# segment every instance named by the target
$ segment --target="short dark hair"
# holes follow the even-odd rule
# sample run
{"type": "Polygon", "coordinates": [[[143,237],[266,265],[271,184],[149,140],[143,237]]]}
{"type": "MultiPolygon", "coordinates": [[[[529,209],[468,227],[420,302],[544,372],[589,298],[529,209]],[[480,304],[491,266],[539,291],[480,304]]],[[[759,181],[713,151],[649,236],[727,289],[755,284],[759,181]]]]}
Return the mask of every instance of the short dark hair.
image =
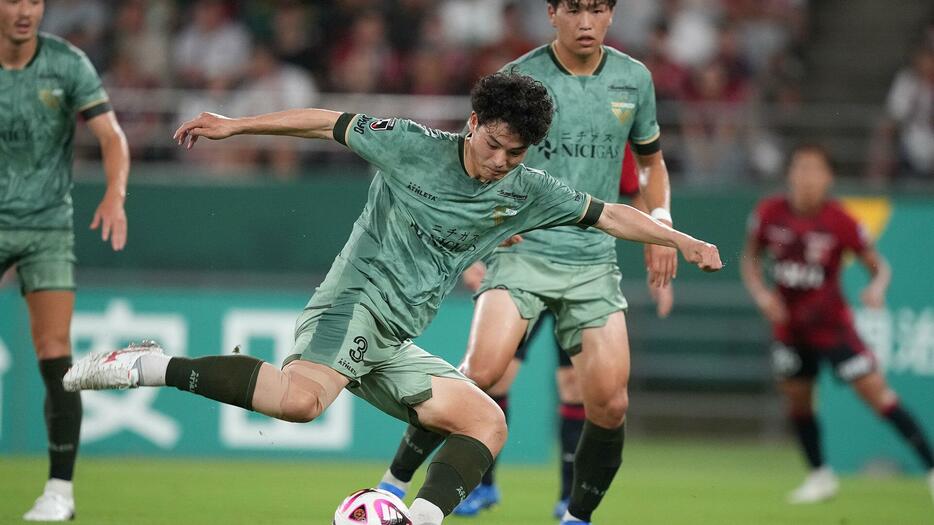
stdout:
{"type": "Polygon", "coordinates": [[[481,125],[498,121],[505,123],[517,134],[525,144],[531,145],[541,142],[547,134],[553,117],[554,107],[550,96],[542,83],[528,76],[511,71],[505,71],[483,77],[475,84],[471,92],[471,105],[481,125]]]}
{"type": "MultiPolygon", "coordinates": [[[[546,0],[547,3],[551,5],[556,10],[563,1],[568,7],[579,7],[579,4],[584,0],[546,0]]],[[[593,3],[597,5],[604,4],[611,9],[615,8],[617,1],[615,0],[593,0],[593,3]]]]}
{"type": "Polygon", "coordinates": [[[797,155],[805,153],[816,154],[822,158],[832,173],[836,172],[836,164],[828,148],[823,144],[816,142],[800,142],[793,147],[788,157],[788,165],[786,168],[786,173],[790,167],[792,161],[797,155]]]}

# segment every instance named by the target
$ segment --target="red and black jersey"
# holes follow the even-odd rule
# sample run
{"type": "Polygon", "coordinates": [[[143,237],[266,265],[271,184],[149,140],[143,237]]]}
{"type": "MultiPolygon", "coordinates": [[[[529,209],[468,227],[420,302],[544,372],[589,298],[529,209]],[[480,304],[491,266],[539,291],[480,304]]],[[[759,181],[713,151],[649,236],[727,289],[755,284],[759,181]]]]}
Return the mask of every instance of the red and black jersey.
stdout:
{"type": "Polygon", "coordinates": [[[625,147],[619,190],[620,196],[632,197],[639,193],[640,189],[639,178],[639,171],[638,166],[630,145],[627,143],[625,147]]]}
{"type": "Polygon", "coordinates": [[[816,214],[805,216],[795,213],[785,196],[767,198],[760,202],[750,221],[749,235],[772,259],[771,276],[788,308],[789,322],[774,327],[776,339],[788,344],[805,344],[820,347],[840,345],[846,332],[852,329],[852,315],[844,299],[839,282],[842,258],[846,252],[862,253],[870,244],[863,230],[837,201],[828,200],[816,214]]]}

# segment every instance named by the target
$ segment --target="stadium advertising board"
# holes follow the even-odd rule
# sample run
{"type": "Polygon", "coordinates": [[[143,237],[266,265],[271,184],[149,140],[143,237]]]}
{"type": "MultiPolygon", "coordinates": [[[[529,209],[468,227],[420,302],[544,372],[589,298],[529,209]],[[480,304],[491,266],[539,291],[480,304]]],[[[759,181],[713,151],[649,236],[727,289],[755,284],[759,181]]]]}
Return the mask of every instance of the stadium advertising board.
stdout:
{"type": "MultiPolygon", "coordinates": [[[[142,388],[125,391],[91,391],[83,393],[82,454],[217,456],[232,455],[382,459],[392,457],[404,427],[402,423],[384,415],[345,391],[321,418],[309,424],[287,423],[168,388],[142,388]]],[[[295,319],[308,298],[303,293],[235,293],[212,290],[128,289],[82,289],[78,294],[72,332],[75,353],[122,347],[131,340],[156,339],[173,355],[196,356],[229,353],[238,344],[243,352],[277,364],[291,353],[295,319]]],[[[47,442],[42,417],[43,390],[29,339],[27,312],[14,286],[0,291],[0,308],[3,318],[0,334],[0,453],[43,453],[47,442]]],[[[543,357],[532,359],[516,389],[517,416],[513,443],[504,457],[523,462],[543,462],[552,458],[554,418],[553,352],[535,352],[543,357]]],[[[466,342],[472,305],[468,297],[452,297],[419,344],[457,363],[466,342]]]]}

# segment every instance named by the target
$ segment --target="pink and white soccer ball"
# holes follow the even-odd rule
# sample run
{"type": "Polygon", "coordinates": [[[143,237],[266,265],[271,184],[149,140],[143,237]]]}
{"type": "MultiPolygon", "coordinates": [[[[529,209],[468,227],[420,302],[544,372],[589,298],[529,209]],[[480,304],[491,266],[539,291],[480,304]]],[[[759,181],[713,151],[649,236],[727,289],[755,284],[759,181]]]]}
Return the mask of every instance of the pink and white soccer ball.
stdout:
{"type": "Polygon", "coordinates": [[[333,525],[413,525],[408,508],[398,497],[386,491],[378,489],[362,489],[356,491],[343,500],[335,512],[333,525]]]}

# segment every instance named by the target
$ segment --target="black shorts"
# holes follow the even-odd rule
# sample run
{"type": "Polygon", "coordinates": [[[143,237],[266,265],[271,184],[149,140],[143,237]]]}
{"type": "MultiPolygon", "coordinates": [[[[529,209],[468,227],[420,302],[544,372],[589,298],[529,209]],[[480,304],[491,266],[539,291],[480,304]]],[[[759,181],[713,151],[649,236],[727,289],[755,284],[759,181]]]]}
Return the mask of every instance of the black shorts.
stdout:
{"type": "Polygon", "coordinates": [[[843,381],[851,382],[861,378],[877,370],[877,361],[871,351],[870,352],[854,333],[846,342],[834,347],[825,348],[796,344],[792,345],[777,341],[772,344],[771,355],[772,370],[778,379],[815,379],[818,373],[821,360],[829,361],[837,378],[843,381]]]}
{"type": "MultiPolygon", "coordinates": [[[[530,331],[529,329],[527,334],[517,349],[515,354],[515,358],[522,362],[526,360],[528,349],[532,341],[542,329],[544,319],[549,318],[554,319],[553,315],[549,310],[539,316],[530,331]]],[[[571,367],[572,365],[569,355],[565,351],[561,349],[556,339],[552,339],[553,344],[557,354],[557,363],[558,367],[571,367]]]]}

